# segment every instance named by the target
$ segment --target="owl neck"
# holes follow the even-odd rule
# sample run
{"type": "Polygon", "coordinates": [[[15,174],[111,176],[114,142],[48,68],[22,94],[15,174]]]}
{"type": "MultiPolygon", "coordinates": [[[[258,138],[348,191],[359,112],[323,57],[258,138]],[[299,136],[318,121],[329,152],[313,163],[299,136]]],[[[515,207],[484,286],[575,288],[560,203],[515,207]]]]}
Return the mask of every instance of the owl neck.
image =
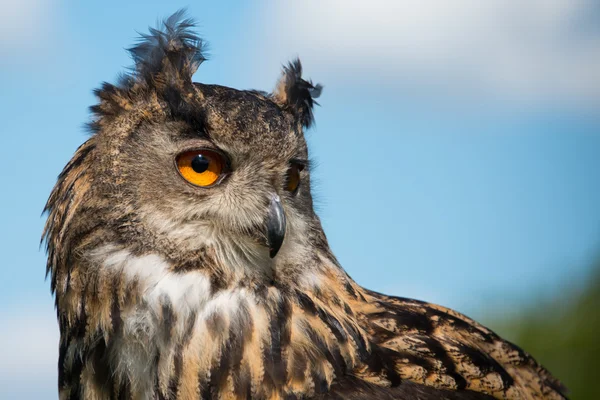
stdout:
{"type": "Polygon", "coordinates": [[[62,331],[61,347],[64,351],[62,370],[72,369],[77,359],[89,360],[80,369],[106,370],[106,374],[89,374],[89,390],[103,391],[110,387],[118,391],[130,391],[150,396],[172,392],[192,393],[197,390],[249,393],[253,390],[266,391],[252,395],[261,398],[277,394],[310,392],[328,387],[336,374],[351,368],[368,350],[366,334],[360,327],[353,310],[365,302],[362,289],[353,282],[327,253],[319,252],[312,258],[312,265],[302,273],[293,265],[282,265],[272,281],[238,281],[232,285],[223,285],[220,277],[213,276],[215,269],[176,265],[156,254],[134,255],[128,250],[114,246],[106,246],[90,255],[86,273],[71,278],[70,289],[57,299],[62,331]]]}

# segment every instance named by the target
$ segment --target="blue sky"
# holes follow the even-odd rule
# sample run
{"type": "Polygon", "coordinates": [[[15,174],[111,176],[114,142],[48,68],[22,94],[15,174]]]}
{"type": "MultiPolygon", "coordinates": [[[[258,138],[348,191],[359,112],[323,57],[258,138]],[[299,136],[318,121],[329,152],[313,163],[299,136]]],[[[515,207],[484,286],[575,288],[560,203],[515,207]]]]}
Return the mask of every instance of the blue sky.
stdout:
{"type": "Polygon", "coordinates": [[[377,0],[370,4],[308,1],[301,7],[272,2],[213,4],[206,2],[57,2],[42,0],[24,0],[18,4],[4,4],[0,22],[0,107],[2,118],[0,154],[2,184],[0,238],[4,263],[0,271],[0,353],[0,397],[54,398],[57,331],[48,282],[44,281],[45,255],[38,247],[44,219],[40,214],[58,173],[87,135],[82,127],[88,118],[87,107],[95,101],[90,91],[104,81],[111,81],[131,62],[123,49],[133,44],[138,32],[184,5],[199,23],[199,31],[210,43],[210,58],[195,75],[195,80],[241,88],[272,89],[283,63],[299,54],[304,63],[306,75],[326,86],[316,113],[317,126],[308,133],[311,154],[317,165],[314,171],[317,208],[334,252],[354,279],[370,289],[442,303],[479,318],[509,312],[541,297],[558,296],[585,280],[588,261],[598,254],[600,242],[600,54],[599,8],[591,1],[492,1],[478,8],[472,0],[458,0],[449,9],[436,0],[426,7],[412,0],[396,3],[377,0]]]}

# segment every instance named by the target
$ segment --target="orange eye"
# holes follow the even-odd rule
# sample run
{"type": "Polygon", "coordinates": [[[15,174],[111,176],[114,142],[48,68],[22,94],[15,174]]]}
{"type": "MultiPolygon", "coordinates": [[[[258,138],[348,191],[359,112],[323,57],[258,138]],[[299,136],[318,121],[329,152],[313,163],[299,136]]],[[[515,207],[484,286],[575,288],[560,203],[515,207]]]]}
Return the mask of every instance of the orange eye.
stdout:
{"type": "Polygon", "coordinates": [[[300,185],[300,171],[305,167],[302,165],[293,163],[290,167],[287,174],[286,186],[285,189],[290,192],[295,193],[300,185]]]}
{"type": "Polygon", "coordinates": [[[177,168],[184,179],[197,186],[205,187],[213,185],[221,175],[224,168],[225,163],[222,156],[214,151],[206,150],[195,150],[182,153],[176,159],[177,168]]]}

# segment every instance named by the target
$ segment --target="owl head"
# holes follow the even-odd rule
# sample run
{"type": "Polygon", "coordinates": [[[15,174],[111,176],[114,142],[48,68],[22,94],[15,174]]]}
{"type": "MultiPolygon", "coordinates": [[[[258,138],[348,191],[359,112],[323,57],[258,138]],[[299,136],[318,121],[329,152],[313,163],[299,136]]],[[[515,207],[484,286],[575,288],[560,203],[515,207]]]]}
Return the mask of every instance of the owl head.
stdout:
{"type": "Polygon", "coordinates": [[[100,102],[92,108],[91,137],[78,151],[62,173],[48,203],[50,213],[46,228],[49,251],[49,265],[70,265],[62,257],[76,257],[104,243],[127,246],[131,253],[157,253],[182,270],[203,262],[219,271],[216,275],[224,279],[272,279],[276,264],[299,265],[309,254],[309,246],[322,239],[321,228],[312,206],[307,148],[303,130],[313,123],[312,108],[323,87],[303,79],[300,61],[296,60],[286,65],[272,92],[238,90],[227,87],[193,82],[192,76],[205,59],[202,40],[190,32],[194,24],[180,11],[164,21],[161,29],[152,29],[130,52],[135,63],[133,71],[115,84],[104,83],[95,93],[100,102]]]}

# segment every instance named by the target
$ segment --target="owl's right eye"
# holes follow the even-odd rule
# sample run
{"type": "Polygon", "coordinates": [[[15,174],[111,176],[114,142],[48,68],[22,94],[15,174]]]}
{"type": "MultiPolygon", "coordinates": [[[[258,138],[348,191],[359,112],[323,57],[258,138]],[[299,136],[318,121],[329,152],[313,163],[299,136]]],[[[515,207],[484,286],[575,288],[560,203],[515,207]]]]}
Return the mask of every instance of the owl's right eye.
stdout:
{"type": "Polygon", "coordinates": [[[304,170],[304,165],[297,163],[292,163],[288,171],[286,178],[286,182],[285,189],[293,194],[297,191],[300,184],[300,171],[304,170]]]}
{"type": "Polygon", "coordinates": [[[201,150],[187,151],[177,156],[176,162],[178,170],[182,177],[189,182],[194,185],[202,187],[209,187],[216,183],[222,174],[226,163],[222,155],[214,151],[203,149],[201,150]]]}

